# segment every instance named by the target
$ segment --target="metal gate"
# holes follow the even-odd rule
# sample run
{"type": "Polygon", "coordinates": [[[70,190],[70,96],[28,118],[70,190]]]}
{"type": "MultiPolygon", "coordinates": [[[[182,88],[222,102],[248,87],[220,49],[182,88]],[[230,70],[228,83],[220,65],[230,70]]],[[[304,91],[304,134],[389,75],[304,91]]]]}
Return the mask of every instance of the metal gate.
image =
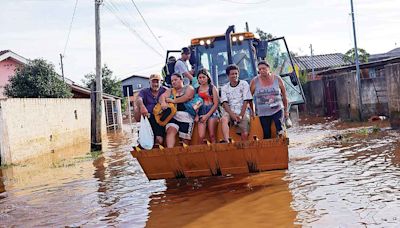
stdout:
{"type": "Polygon", "coordinates": [[[105,107],[106,123],[107,130],[111,129],[116,130],[114,129],[118,129],[117,114],[116,105],[116,101],[112,100],[104,100],[105,107]]]}

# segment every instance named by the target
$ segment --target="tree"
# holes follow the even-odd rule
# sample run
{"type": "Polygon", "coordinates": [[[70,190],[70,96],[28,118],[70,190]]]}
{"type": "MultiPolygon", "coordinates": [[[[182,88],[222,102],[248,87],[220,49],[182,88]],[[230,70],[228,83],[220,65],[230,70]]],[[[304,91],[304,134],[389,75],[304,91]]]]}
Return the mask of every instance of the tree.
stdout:
{"type": "MultiPolygon", "coordinates": [[[[114,76],[113,75],[113,71],[107,67],[106,63],[102,68],[102,76],[103,92],[112,95],[116,96],[121,97],[123,96],[122,91],[121,81],[120,81],[114,76]]],[[[95,81],[95,77],[96,75],[92,73],[85,75],[83,80],[82,81],[87,88],[91,88],[91,84],[96,82],[95,81]]],[[[121,103],[122,112],[123,111],[124,111],[126,107],[126,102],[124,102],[125,98],[121,103]]]]}
{"type": "MultiPolygon", "coordinates": [[[[282,52],[281,48],[281,41],[277,40],[279,41],[269,42],[268,43],[267,52],[267,56],[265,57],[266,61],[270,64],[272,70],[275,71],[280,71],[280,67],[282,66],[284,62],[287,57],[286,54],[286,49],[285,52],[282,52]]],[[[269,33],[265,32],[258,28],[257,27],[256,32],[259,36],[261,40],[267,41],[275,38],[276,37],[269,33]]]]}
{"type": "Polygon", "coordinates": [[[69,98],[73,96],[68,85],[60,79],[60,77],[55,71],[53,65],[42,59],[36,59],[21,67],[17,69],[15,75],[9,79],[9,83],[5,87],[4,95],[9,97],[26,98],[69,98]]]}
{"type": "MultiPolygon", "coordinates": [[[[360,63],[367,63],[370,55],[365,49],[359,48],[358,49],[358,54],[360,63]]],[[[355,63],[355,48],[351,48],[353,49],[348,50],[345,54],[343,58],[344,61],[349,61],[353,63],[355,63]]]]}
{"type": "Polygon", "coordinates": [[[257,27],[256,32],[259,35],[260,39],[265,41],[268,40],[275,38],[271,33],[267,33],[258,28],[257,27]]]}
{"type": "MultiPolygon", "coordinates": [[[[113,77],[113,71],[109,69],[107,65],[105,64],[102,68],[102,76],[103,92],[112,95],[120,97],[122,97],[121,82],[115,77],[113,77]]],[[[85,75],[83,80],[82,81],[85,85],[87,88],[91,88],[91,84],[96,82],[95,81],[95,77],[96,75],[92,73],[85,75]]]]}

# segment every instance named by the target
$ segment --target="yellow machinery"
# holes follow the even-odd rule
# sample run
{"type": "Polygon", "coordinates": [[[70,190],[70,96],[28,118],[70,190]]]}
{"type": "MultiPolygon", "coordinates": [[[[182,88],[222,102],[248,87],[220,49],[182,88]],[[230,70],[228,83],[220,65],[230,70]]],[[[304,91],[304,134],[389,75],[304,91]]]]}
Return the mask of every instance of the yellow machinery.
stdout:
{"type": "MultiPolygon", "coordinates": [[[[289,139],[285,136],[280,138],[264,139],[259,119],[256,117],[251,120],[249,141],[240,141],[240,137],[236,134],[235,127],[230,128],[232,140],[230,143],[202,144],[198,143],[197,128],[194,129],[191,145],[177,145],[173,148],[157,148],[147,151],[138,149],[131,152],[133,157],[137,158],[144,171],[149,179],[155,179],[220,175],[245,173],[288,168],[288,147],[289,139]]],[[[268,40],[259,39],[251,32],[242,32],[236,33],[234,26],[229,26],[225,33],[221,35],[196,38],[192,39],[190,48],[192,52],[190,62],[196,73],[202,68],[206,68],[210,71],[214,84],[219,88],[229,81],[224,70],[228,64],[236,64],[240,69],[239,79],[249,81],[257,75],[257,60],[267,60],[273,72],[281,77],[285,84],[290,106],[305,103],[304,94],[295,70],[296,69],[284,37],[275,38],[268,40]]],[[[166,65],[169,57],[175,53],[175,57],[179,58],[179,51],[167,51],[166,65]]],[[[222,139],[222,133],[219,125],[216,139],[222,139]]]]}
{"type": "MultiPolygon", "coordinates": [[[[197,130],[195,126],[191,145],[177,146],[173,148],[165,148],[161,147],[150,150],[141,150],[139,149],[131,151],[133,157],[137,158],[148,179],[161,179],[191,177],[209,176],[246,173],[280,169],[287,169],[288,165],[288,149],[289,139],[284,136],[278,138],[266,139],[262,139],[262,129],[258,117],[254,117],[251,121],[250,135],[248,141],[240,141],[240,137],[236,133],[235,127],[229,128],[232,138],[231,143],[199,144],[198,139],[197,130]]],[[[217,138],[221,138],[222,134],[220,126],[217,131],[217,138]]],[[[272,127],[274,133],[276,128],[272,127]]]]}

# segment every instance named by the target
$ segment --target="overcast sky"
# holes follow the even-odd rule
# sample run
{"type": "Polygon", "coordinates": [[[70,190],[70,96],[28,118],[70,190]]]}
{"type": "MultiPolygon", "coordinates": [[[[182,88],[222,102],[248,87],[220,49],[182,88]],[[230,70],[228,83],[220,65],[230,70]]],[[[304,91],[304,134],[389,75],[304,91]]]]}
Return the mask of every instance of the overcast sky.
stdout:
{"type": "MultiPolygon", "coordinates": [[[[313,44],[314,54],[343,53],[353,47],[353,41],[350,11],[350,0],[181,0],[138,0],[134,1],[161,44],[156,41],[147,28],[130,0],[105,0],[101,8],[102,62],[108,65],[118,78],[123,79],[133,74],[144,75],[159,73],[165,58],[165,49],[179,49],[190,44],[190,38],[224,33],[228,25],[236,25],[236,31],[243,31],[247,21],[252,32],[259,28],[276,36],[285,36],[291,50],[302,55],[309,55],[309,45],[313,44]]],[[[9,49],[29,59],[43,58],[53,63],[60,73],[59,54],[65,51],[64,70],[67,77],[79,83],[85,74],[95,71],[94,0],[78,0],[77,6],[68,43],[67,38],[76,0],[0,0],[0,50],[9,49]]],[[[358,47],[366,49],[371,54],[386,52],[400,46],[400,0],[354,0],[358,47]]]]}

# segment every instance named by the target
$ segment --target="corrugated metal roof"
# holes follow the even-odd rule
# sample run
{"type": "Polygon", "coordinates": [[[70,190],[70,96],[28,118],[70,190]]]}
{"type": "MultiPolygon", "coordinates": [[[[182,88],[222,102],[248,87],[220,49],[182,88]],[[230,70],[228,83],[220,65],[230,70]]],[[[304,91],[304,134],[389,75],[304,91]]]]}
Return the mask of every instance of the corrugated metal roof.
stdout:
{"type": "Polygon", "coordinates": [[[374,54],[370,55],[369,60],[370,61],[375,61],[387,59],[391,58],[398,57],[400,56],[400,48],[396,48],[386,53],[376,54],[374,54]]]}
{"type": "Polygon", "coordinates": [[[314,55],[312,59],[311,56],[302,56],[294,57],[294,63],[298,65],[300,70],[304,70],[311,71],[314,65],[314,70],[318,71],[319,70],[328,69],[334,67],[343,66],[353,64],[349,61],[345,61],[344,58],[343,60],[344,54],[338,53],[332,53],[334,54],[314,55]]]}
{"type": "MultiPolygon", "coordinates": [[[[376,61],[371,61],[367,63],[363,63],[359,65],[360,69],[365,69],[372,68],[381,67],[387,64],[398,63],[400,62],[400,56],[398,57],[396,57],[382,60],[376,61]]],[[[328,69],[317,72],[315,73],[321,76],[340,72],[349,71],[354,71],[356,70],[356,66],[354,65],[347,65],[349,66],[335,67],[337,68],[328,69]]]]}

